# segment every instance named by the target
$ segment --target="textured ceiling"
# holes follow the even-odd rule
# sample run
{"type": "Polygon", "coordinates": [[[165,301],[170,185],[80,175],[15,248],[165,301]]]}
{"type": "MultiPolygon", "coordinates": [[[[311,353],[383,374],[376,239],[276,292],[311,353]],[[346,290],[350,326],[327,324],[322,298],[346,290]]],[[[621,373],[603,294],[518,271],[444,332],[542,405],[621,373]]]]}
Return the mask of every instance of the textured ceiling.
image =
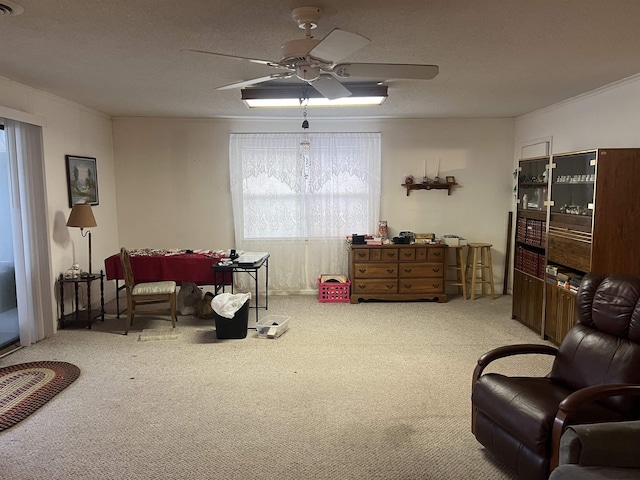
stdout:
{"type": "Polygon", "coordinates": [[[189,48],[278,61],[279,48],[285,41],[305,37],[290,17],[292,7],[312,4],[327,11],[312,34],[319,39],[336,27],[370,37],[371,43],[344,61],[439,64],[441,73],[431,81],[389,81],[389,97],[382,107],[314,109],[313,117],[355,117],[366,116],[422,118],[465,117],[511,117],[538,109],[640,72],[640,0],[325,0],[316,2],[304,0],[12,0],[25,8],[20,16],[0,16],[0,76],[64,97],[114,116],[221,117],[299,117],[298,110],[249,110],[240,100],[240,90],[217,91],[216,87],[273,73],[267,66],[180,51],[189,48]]]}

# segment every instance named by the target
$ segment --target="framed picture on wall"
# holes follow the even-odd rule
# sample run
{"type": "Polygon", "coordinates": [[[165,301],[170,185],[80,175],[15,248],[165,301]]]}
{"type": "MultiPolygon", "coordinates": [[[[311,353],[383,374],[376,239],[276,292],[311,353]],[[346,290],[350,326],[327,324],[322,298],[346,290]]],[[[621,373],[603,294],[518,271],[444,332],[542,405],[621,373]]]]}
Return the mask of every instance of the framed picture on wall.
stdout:
{"type": "Polygon", "coordinates": [[[69,208],[78,203],[83,203],[93,205],[99,205],[98,188],[98,182],[96,164],[96,158],[71,155],[65,155],[66,165],[67,181],[69,204],[69,208]]]}

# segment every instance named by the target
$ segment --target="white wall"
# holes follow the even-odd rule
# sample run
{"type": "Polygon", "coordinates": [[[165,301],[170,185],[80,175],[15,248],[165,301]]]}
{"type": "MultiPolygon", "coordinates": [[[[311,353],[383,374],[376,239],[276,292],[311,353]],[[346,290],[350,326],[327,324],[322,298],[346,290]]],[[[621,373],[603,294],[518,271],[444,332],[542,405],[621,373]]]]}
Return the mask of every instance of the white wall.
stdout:
{"type": "Polygon", "coordinates": [[[600,148],[633,148],[640,147],[640,74],[607,86],[543,109],[517,118],[515,125],[515,158],[519,158],[520,152],[519,145],[526,143],[530,140],[545,137],[553,137],[552,153],[560,153],[600,148]]]}
{"type": "MultiPolygon", "coordinates": [[[[332,132],[376,131],[382,133],[382,184],[381,217],[389,223],[390,234],[396,235],[403,230],[438,234],[458,234],[472,241],[491,242],[494,246],[494,267],[496,287],[500,293],[507,240],[506,225],[512,199],[514,119],[434,120],[389,119],[353,120],[319,120],[310,115],[311,131],[332,132]],[[460,185],[448,197],[446,191],[414,191],[408,196],[401,184],[407,173],[421,176],[425,157],[428,162],[428,175],[434,177],[436,162],[440,158],[440,178],[453,174],[460,185]]],[[[233,225],[229,184],[228,151],[228,133],[251,132],[300,132],[300,120],[234,120],[114,118],[114,148],[119,229],[121,245],[129,247],[226,249],[234,246],[233,225]]]]}
{"type": "MultiPolygon", "coordinates": [[[[70,210],[68,204],[65,162],[65,154],[95,157],[97,161],[99,204],[93,208],[98,226],[92,229],[92,261],[94,271],[103,268],[103,259],[118,249],[119,242],[116,218],[112,128],[110,117],[69,101],[0,77],[0,106],[6,107],[44,118],[47,124],[43,129],[43,135],[48,221],[50,236],[50,252],[51,272],[56,276],[71,266],[75,259],[84,268],[88,268],[88,248],[87,239],[81,237],[79,229],[65,227],[70,210]]],[[[99,304],[99,289],[97,283],[92,290],[92,303],[99,304]]],[[[51,278],[51,292],[56,307],[59,301],[55,295],[55,279],[51,278]]],[[[105,284],[106,297],[113,298],[113,285],[105,284]]],[[[57,324],[57,312],[53,311],[50,320],[53,324],[57,324]]],[[[81,298],[86,299],[86,291],[81,298]]]]}

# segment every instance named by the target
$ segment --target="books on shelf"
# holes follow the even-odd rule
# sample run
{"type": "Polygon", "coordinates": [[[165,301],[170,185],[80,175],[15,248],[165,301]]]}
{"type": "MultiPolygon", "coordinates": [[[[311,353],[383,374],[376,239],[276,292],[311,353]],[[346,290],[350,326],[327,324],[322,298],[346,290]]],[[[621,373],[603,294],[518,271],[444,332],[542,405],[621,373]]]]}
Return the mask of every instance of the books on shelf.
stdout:
{"type": "Polygon", "coordinates": [[[575,292],[577,292],[583,277],[582,274],[554,265],[546,265],[547,280],[548,283],[555,284],[559,287],[575,292]]]}

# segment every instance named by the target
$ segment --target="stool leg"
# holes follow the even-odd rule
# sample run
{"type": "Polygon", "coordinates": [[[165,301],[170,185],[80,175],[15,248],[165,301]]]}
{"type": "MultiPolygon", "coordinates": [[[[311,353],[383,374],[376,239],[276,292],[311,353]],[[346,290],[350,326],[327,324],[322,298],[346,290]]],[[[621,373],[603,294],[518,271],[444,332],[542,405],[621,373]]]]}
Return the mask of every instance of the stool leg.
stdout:
{"type": "Polygon", "coordinates": [[[490,284],[489,282],[492,299],[495,299],[494,282],[493,277],[492,260],[491,251],[491,247],[487,248],[488,260],[488,264],[489,276],[490,284]]]}
{"type": "Polygon", "coordinates": [[[488,283],[487,278],[486,272],[487,268],[487,247],[480,247],[480,262],[481,284],[481,290],[482,296],[486,296],[486,284],[488,283]]]}
{"type": "Polygon", "coordinates": [[[471,284],[470,300],[471,298],[472,302],[475,298],[475,294],[477,275],[478,264],[478,260],[477,256],[478,248],[473,247],[473,256],[471,284]]]}
{"type": "Polygon", "coordinates": [[[465,272],[466,266],[464,262],[464,255],[463,250],[464,249],[460,248],[458,254],[456,262],[459,266],[459,277],[460,275],[459,283],[461,283],[462,294],[464,299],[467,300],[466,285],[466,277],[465,272]]]}
{"type": "Polygon", "coordinates": [[[455,261],[456,279],[458,294],[462,294],[462,265],[460,261],[458,252],[461,250],[458,250],[455,255],[455,261]]]}

